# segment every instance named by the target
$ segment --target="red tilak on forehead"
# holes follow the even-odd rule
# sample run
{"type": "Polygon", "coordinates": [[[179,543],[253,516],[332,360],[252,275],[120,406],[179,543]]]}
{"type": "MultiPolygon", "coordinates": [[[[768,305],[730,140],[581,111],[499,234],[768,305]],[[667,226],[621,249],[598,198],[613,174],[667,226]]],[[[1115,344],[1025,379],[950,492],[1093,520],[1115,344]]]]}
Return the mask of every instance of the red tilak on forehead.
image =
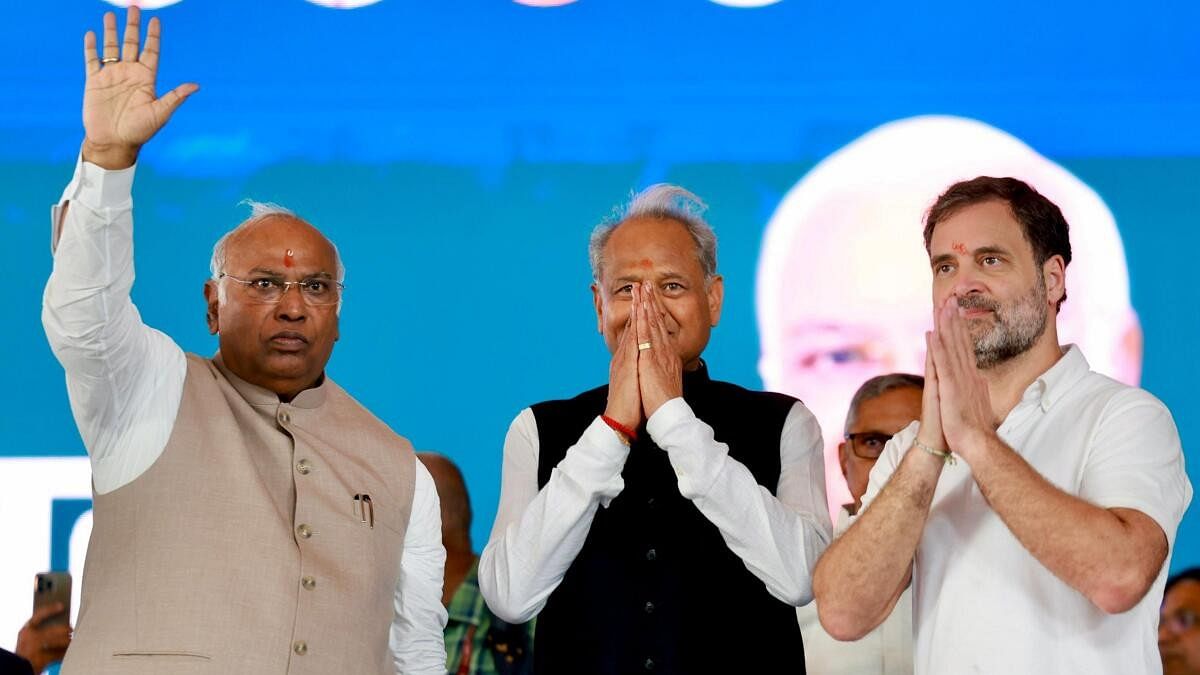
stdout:
{"type": "Polygon", "coordinates": [[[292,267],[294,264],[294,255],[292,249],[287,249],[283,259],[283,263],[285,267],[292,267]]]}
{"type": "Polygon", "coordinates": [[[653,267],[653,262],[649,259],[642,259],[638,264],[639,267],[646,269],[653,267]]]}
{"type": "Polygon", "coordinates": [[[963,243],[957,242],[952,245],[953,250],[957,252],[962,255],[967,255],[968,252],[966,247],[963,243]]]}

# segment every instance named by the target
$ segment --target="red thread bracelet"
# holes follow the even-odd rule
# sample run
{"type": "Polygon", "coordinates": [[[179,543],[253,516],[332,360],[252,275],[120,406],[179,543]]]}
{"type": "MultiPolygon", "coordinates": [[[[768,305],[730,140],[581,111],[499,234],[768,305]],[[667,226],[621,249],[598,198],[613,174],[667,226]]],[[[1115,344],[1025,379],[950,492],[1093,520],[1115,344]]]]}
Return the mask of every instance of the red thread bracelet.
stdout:
{"type": "Polygon", "coordinates": [[[636,431],[632,430],[606,415],[602,415],[601,418],[610,428],[626,436],[632,441],[637,439],[637,435],[636,431]]]}

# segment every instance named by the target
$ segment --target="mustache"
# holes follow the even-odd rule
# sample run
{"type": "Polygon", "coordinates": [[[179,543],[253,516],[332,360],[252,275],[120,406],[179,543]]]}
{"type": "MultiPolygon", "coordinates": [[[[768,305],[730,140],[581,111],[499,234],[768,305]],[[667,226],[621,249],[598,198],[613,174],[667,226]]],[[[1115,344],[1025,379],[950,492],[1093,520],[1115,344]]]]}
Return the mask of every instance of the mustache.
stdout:
{"type": "Polygon", "coordinates": [[[996,312],[1000,309],[1000,303],[996,300],[979,295],[971,295],[957,298],[957,304],[962,309],[983,309],[996,312]]]}

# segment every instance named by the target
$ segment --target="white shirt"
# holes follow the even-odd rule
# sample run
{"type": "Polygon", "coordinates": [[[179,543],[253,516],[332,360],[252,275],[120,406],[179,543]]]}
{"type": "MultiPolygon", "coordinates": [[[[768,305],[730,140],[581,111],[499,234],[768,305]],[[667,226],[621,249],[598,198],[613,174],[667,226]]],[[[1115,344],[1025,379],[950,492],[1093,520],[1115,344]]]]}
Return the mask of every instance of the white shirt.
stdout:
{"type": "MultiPolygon", "coordinates": [[[[1127,674],[1162,673],[1157,641],[1159,609],[1168,568],[1166,561],[1146,596],[1130,611],[1114,615],[1106,614],[1048,570],[1026,550],[985,501],[966,462],[943,468],[916,554],[913,581],[914,604],[915,672],[919,675],[960,675],[964,673],[1127,674]]],[[[1192,497],[1178,434],[1169,410],[1151,394],[1092,372],[1077,347],[1071,346],[1060,360],[1026,389],[1021,400],[998,428],[998,435],[1048,481],[1066,492],[1101,507],[1136,509],[1158,522],[1172,547],[1176,528],[1192,497]]],[[[869,507],[914,441],[919,424],[915,422],[891,439],[871,474],[863,508],[869,507]]]]}
{"type": "MultiPolygon", "coordinates": [[[[785,421],[780,440],[781,471],[775,495],[758,484],[746,466],[728,456],[728,445],[715,441],[712,428],[699,419],[681,397],[664,403],[647,422],[647,434],[666,452],[678,478],[678,489],[718,528],[726,544],[776,598],[795,606],[811,601],[811,571],[832,537],[825,497],[822,436],[816,419],[801,403],[794,404],[785,421]]],[[[479,588],[492,611],[506,621],[521,622],[533,617],[545,604],[582,548],[597,509],[618,498],[624,486],[621,474],[629,449],[598,416],[552,472],[546,486],[538,490],[539,439],[533,412],[526,408],[514,420],[505,439],[501,499],[494,527],[479,563],[479,588]]]]}
{"type": "MultiPolygon", "coordinates": [[[[95,490],[103,495],[135,480],[156,461],[165,448],[175,422],[186,375],[186,358],[181,348],[167,336],[143,324],[129,294],[133,282],[132,205],[131,190],[135,168],[110,172],[81,159],[60,203],[52,209],[54,265],[43,299],[43,323],[52,348],[65,369],[71,407],[91,462],[95,490]],[[65,217],[60,217],[64,203],[70,201],[65,217]]],[[[395,617],[390,630],[390,642],[397,673],[445,673],[444,629],[448,617],[441,601],[445,554],[441,539],[440,510],[433,479],[420,461],[415,460],[416,476],[412,510],[404,541],[399,581],[394,592],[395,617]]]]}
{"type": "MultiPolygon", "coordinates": [[[[911,586],[904,591],[887,619],[867,635],[856,641],[844,642],[836,640],[826,632],[819,621],[816,600],[797,609],[797,617],[802,634],[806,671],[810,675],[913,675],[912,595],[911,586]]],[[[853,520],[847,509],[842,506],[835,527],[835,538],[845,532],[853,520]]]]}

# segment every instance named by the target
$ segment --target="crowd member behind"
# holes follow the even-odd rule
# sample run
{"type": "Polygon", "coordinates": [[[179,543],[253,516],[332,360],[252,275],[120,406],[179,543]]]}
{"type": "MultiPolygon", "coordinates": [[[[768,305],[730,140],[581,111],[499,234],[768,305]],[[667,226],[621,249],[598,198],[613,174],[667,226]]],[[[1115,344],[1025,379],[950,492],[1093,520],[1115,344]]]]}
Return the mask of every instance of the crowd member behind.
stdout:
{"type": "Polygon", "coordinates": [[[473,550],[470,537],[472,514],[469,496],[461,471],[451,460],[437,453],[421,452],[416,455],[431,473],[440,501],[443,545],[446,550],[446,557],[442,603],[448,609],[448,620],[445,630],[448,675],[529,675],[532,671],[532,645],[535,620],[513,625],[495,616],[487,607],[479,590],[477,573],[478,557],[473,550]]]}
{"type": "Polygon", "coordinates": [[[793,608],[811,600],[811,570],[832,535],[824,489],[821,430],[803,403],[783,394],[752,391],[711,378],[701,355],[722,312],[723,280],[717,272],[716,238],[695,195],[677,186],[655,185],[639,193],[618,217],[595,228],[589,245],[597,326],[611,354],[608,383],[567,400],[541,402],[520,412],[505,438],[501,498],[491,537],[481,557],[478,578],[489,607],[504,618],[522,622],[540,611],[535,639],[535,671],[548,674],[607,675],[634,673],[777,672],[802,670],[801,637],[793,608]]]}
{"type": "Polygon", "coordinates": [[[39,675],[50,665],[61,661],[71,641],[71,626],[66,623],[47,623],[48,619],[65,610],[61,602],[38,608],[19,631],[15,654],[0,649],[0,675],[39,675]]]}
{"type": "Polygon", "coordinates": [[[813,580],[822,625],[837,639],[857,640],[882,622],[912,580],[915,671],[919,675],[960,675],[964,673],[1153,673],[1162,666],[1154,634],[1174,535],[1192,495],[1178,433],[1169,410],[1151,394],[1093,372],[1078,345],[1061,345],[1057,328],[1058,307],[1066,300],[1066,268],[1072,257],[1067,223],[1058,207],[1027,184],[1012,178],[981,177],[949,186],[928,212],[924,234],[933,280],[934,331],[928,334],[922,417],[890,440],[871,475],[860,515],[819,561],[813,580]]]}
{"type": "Polygon", "coordinates": [[[1158,635],[1158,645],[1163,664],[1163,675],[1200,675],[1200,567],[1191,567],[1173,576],[1166,582],[1164,598],[1161,608],[1158,635]]]}
{"type": "MultiPolygon", "coordinates": [[[[853,501],[842,506],[835,524],[835,537],[846,529],[857,514],[867,487],[869,475],[886,443],[891,437],[920,417],[924,378],[917,375],[893,373],[870,378],[856,391],[850,404],[844,428],[844,438],[838,448],[841,470],[849,487],[853,501]]],[[[853,642],[841,642],[830,636],[819,623],[816,602],[797,608],[797,615],[804,641],[804,654],[808,672],[818,675],[911,675],[913,669],[912,652],[912,616],[911,593],[906,590],[887,619],[867,635],[853,642]]]]}

